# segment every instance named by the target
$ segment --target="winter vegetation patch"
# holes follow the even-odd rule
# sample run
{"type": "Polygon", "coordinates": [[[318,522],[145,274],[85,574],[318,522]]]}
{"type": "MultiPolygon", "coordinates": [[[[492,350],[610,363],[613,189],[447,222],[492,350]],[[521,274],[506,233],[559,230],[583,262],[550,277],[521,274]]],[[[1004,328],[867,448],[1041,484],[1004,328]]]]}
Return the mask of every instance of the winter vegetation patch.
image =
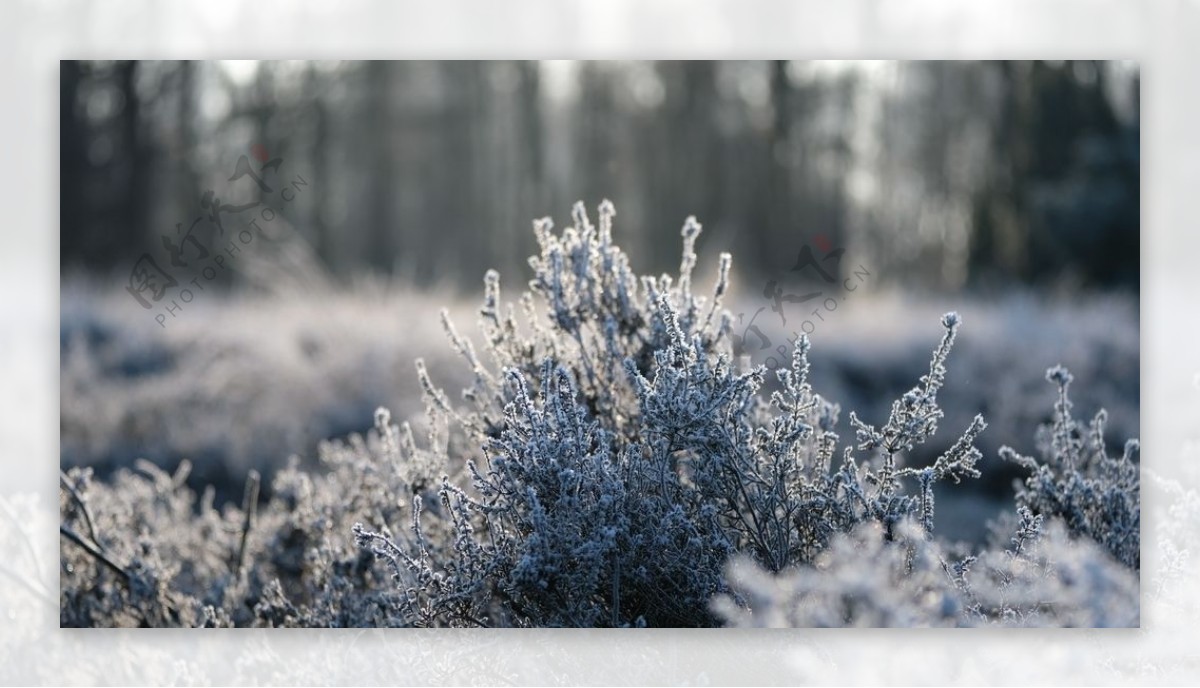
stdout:
{"type": "Polygon", "coordinates": [[[530,259],[534,279],[515,302],[505,301],[497,272],[485,275],[478,349],[443,311],[442,325],[466,382],[460,398],[447,395],[423,359],[415,362],[425,414],[399,423],[384,407],[375,412],[373,430],[320,444],[318,472],[294,460],[265,484],[252,472],[240,500],[220,505],[214,490],[189,489],[187,462],[170,472],[144,461],[99,481],[87,467],[69,467],[62,473],[60,623],[64,626],[482,626],[486,627],[907,626],[1135,626],[1139,624],[1140,486],[1136,439],[1110,454],[1103,410],[1085,427],[1072,415],[1071,374],[1059,366],[1047,372],[1051,424],[1028,429],[1041,458],[1004,447],[998,454],[1025,473],[989,542],[967,547],[937,536],[935,494],[981,478],[986,466],[979,444],[988,427],[982,414],[948,429],[942,403],[963,318],[953,311],[928,324],[929,358],[883,417],[843,409],[813,389],[807,337],[796,338],[789,364],[771,371],[733,353],[734,318],[726,309],[733,258],[723,253],[710,290],[694,285],[700,224],[690,217],[682,229],[683,251],[678,275],[638,276],[613,240],[614,207],[605,201],[594,225],[581,203],[574,208],[572,225],[558,234],[548,219],[534,223],[540,254],[530,259]]]}

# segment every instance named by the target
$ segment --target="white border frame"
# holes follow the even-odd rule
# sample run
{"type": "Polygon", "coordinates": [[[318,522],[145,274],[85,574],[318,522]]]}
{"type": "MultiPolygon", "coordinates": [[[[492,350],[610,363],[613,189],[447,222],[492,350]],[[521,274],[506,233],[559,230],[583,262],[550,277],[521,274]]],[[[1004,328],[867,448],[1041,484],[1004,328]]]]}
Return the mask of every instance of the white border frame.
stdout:
{"type": "MultiPolygon", "coordinates": [[[[134,0],[101,4],[55,0],[4,4],[0,10],[0,138],[7,163],[0,170],[0,196],[7,211],[0,241],[0,374],[0,454],[5,462],[0,494],[35,491],[50,517],[38,526],[38,544],[55,553],[58,450],[57,301],[58,297],[57,168],[58,59],[82,58],[765,58],[1093,58],[1138,60],[1142,65],[1143,171],[1143,465],[1176,476],[1189,439],[1195,443],[1200,392],[1194,385],[1200,362],[1195,311],[1196,271],[1190,268],[1200,242],[1188,211],[1200,162],[1200,1],[1039,0],[768,2],[510,0],[506,2],[255,2],[134,0]]],[[[1118,631],[576,631],[429,632],[415,631],[59,631],[56,606],[37,607],[36,622],[14,623],[3,615],[23,611],[0,608],[0,683],[302,683],[306,684],[461,683],[575,684],[782,683],[1112,683],[1198,680],[1200,653],[1190,644],[1197,594],[1188,589],[1169,605],[1152,605],[1143,591],[1143,629],[1118,631]]],[[[1147,511],[1143,540],[1147,555],[1155,546],[1155,524],[1147,511]]]]}

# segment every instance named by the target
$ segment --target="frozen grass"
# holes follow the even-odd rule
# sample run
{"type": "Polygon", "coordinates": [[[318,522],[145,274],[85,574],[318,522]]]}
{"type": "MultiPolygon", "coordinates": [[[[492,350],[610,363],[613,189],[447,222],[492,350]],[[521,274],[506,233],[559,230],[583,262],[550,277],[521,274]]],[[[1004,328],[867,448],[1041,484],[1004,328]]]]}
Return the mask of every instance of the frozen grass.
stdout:
{"type": "MultiPolygon", "coordinates": [[[[448,292],[426,293],[372,286],[302,295],[223,296],[211,293],[164,330],[124,292],[93,281],[70,279],[62,285],[61,449],[63,466],[91,466],[103,475],[143,457],[171,471],[184,458],[193,462],[192,486],[217,485],[220,499],[236,498],[248,469],[270,476],[294,453],[313,469],[318,441],[369,429],[375,407],[386,406],[400,419],[418,419],[423,405],[411,361],[423,356],[433,376],[450,388],[462,387],[470,378],[444,343],[438,312],[445,303],[465,334],[475,334],[473,304],[448,292]]],[[[1136,301],[1118,296],[1090,296],[1065,304],[1016,293],[1000,299],[909,297],[890,293],[859,296],[814,332],[812,383],[826,396],[874,421],[886,417],[892,399],[903,393],[928,354],[928,324],[953,308],[971,323],[956,343],[956,374],[947,381],[946,423],[963,428],[976,413],[984,413],[990,427],[978,442],[990,462],[1001,445],[1032,451],[1030,429],[1050,419],[1042,373],[1060,362],[1085,382],[1074,391],[1076,407],[1086,417],[1106,407],[1113,438],[1139,435],[1139,356],[1136,301]]],[[[997,461],[973,490],[972,500],[1004,499],[1019,472],[997,461]]],[[[958,518],[945,520],[956,536],[978,540],[984,531],[958,518]]],[[[916,453],[922,461],[945,449],[950,440],[935,439],[916,453]]],[[[789,334],[766,329],[776,345],[789,334]]]]}
{"type": "MultiPolygon", "coordinates": [[[[99,482],[80,468],[63,473],[60,620],[65,625],[467,626],[938,625],[1137,625],[1139,488],[1134,454],[1107,456],[1104,434],[1071,423],[1044,380],[1036,400],[1018,387],[1003,404],[986,385],[1014,372],[982,363],[1040,356],[1065,338],[1054,331],[1038,342],[1018,304],[999,314],[966,364],[975,396],[955,401],[959,314],[928,318],[906,303],[888,322],[889,335],[861,331],[835,348],[834,360],[893,360],[875,375],[908,378],[886,402],[870,371],[846,375],[850,399],[835,407],[809,374],[808,342],[802,338],[777,376],[731,354],[726,256],[712,291],[691,284],[699,224],[687,222],[679,277],[637,278],[612,240],[612,208],[605,207],[595,228],[580,207],[562,235],[541,222],[533,292],[510,310],[494,274],[487,276],[480,332],[482,358],[447,313],[440,318],[459,363],[442,355],[417,364],[419,387],[402,383],[408,357],[434,351],[436,317],[417,327],[394,306],[422,301],[394,293],[311,294],[304,299],[213,301],[193,324],[153,337],[154,320],[102,297],[63,297],[63,462],[99,455],[122,467],[151,445],[169,472],[142,461],[99,482]],[[990,469],[978,445],[987,425],[974,405],[1038,407],[1038,420],[1055,420],[1042,443],[1044,471],[1030,459],[1015,462],[1039,475],[1009,505],[990,542],[963,547],[938,536],[936,483],[957,490],[990,469]],[[188,488],[191,468],[215,462],[230,476],[272,454],[272,443],[296,452],[323,436],[340,435],[336,420],[382,402],[399,412],[362,412],[375,431],[319,446],[320,470],[298,459],[261,481],[252,471],[241,496],[222,506],[215,491],[188,488]],[[445,384],[464,389],[461,399],[441,391],[445,384]],[[956,426],[944,407],[968,417],[956,426]],[[193,452],[195,464],[171,460],[193,452]]],[[[1034,422],[1011,432],[1018,452],[1033,444],[1034,422]]],[[[1136,339],[1117,338],[1116,359],[1136,353],[1136,339]]]]}
{"type": "MultiPolygon", "coordinates": [[[[368,285],[352,290],[282,297],[270,295],[229,297],[211,293],[200,298],[165,329],[127,296],[98,284],[77,280],[62,285],[61,354],[61,448],[63,466],[86,465],[106,474],[141,457],[170,470],[185,458],[194,464],[193,486],[217,485],[221,498],[235,497],[249,469],[271,476],[295,453],[311,468],[316,467],[315,452],[318,441],[369,429],[375,408],[386,405],[405,417],[421,411],[420,389],[412,372],[412,359],[422,355],[433,361],[449,361],[434,304],[447,299],[435,293],[417,294],[368,285]]],[[[463,382],[468,376],[447,365],[445,375],[463,382]]]]}

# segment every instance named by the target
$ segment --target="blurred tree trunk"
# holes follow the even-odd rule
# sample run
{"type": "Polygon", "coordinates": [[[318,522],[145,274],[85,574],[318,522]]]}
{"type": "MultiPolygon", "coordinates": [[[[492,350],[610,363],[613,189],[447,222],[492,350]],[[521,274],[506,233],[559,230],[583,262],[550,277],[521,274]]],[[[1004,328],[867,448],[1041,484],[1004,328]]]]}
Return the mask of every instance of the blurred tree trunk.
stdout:
{"type": "MultiPolygon", "coordinates": [[[[199,211],[198,201],[204,191],[202,179],[196,168],[196,161],[198,150],[196,114],[197,110],[197,103],[195,83],[195,64],[190,61],[180,61],[177,68],[177,87],[178,91],[177,134],[179,142],[177,180],[178,178],[176,207],[184,212],[176,220],[184,225],[185,231],[199,211]]],[[[167,233],[176,231],[174,225],[161,229],[167,233]]]]}
{"type": "Polygon", "coordinates": [[[1017,179],[1029,157],[1021,130],[1026,105],[1022,103],[1026,96],[1012,62],[1002,61],[991,63],[1001,84],[1002,96],[990,152],[992,163],[989,188],[976,199],[975,230],[970,252],[970,272],[977,278],[989,281],[997,278],[999,273],[1017,268],[1019,258],[1015,242],[1023,224],[1022,200],[1016,187],[1017,179]]]}
{"type": "MultiPolygon", "coordinates": [[[[305,71],[306,92],[310,94],[310,102],[312,121],[312,134],[309,156],[313,177],[323,181],[319,183],[330,184],[332,177],[327,170],[328,162],[326,152],[329,135],[329,118],[325,92],[321,77],[314,65],[310,62],[305,71]]],[[[308,199],[309,207],[308,222],[315,237],[315,247],[317,254],[331,274],[343,268],[337,255],[337,245],[329,229],[326,225],[328,193],[314,193],[308,199]]]]}
{"type": "Polygon", "coordinates": [[[85,180],[89,164],[87,153],[87,137],[80,115],[78,102],[80,84],[83,78],[81,62],[63,59],[60,63],[60,90],[59,94],[60,130],[59,155],[60,183],[59,194],[60,256],[64,264],[78,257],[87,255],[95,238],[95,226],[88,221],[88,211],[92,204],[87,191],[85,180]]]}
{"type": "Polygon", "coordinates": [[[112,257],[119,261],[135,261],[138,253],[123,254],[131,247],[150,247],[150,238],[147,225],[147,208],[151,202],[148,185],[148,168],[151,162],[151,153],[143,138],[140,102],[136,87],[139,66],[136,61],[125,61],[117,64],[115,81],[120,94],[119,131],[127,156],[123,162],[123,188],[119,189],[120,196],[115,221],[110,229],[113,233],[112,257]]]}
{"type": "Polygon", "coordinates": [[[769,71],[771,123],[768,132],[764,164],[768,172],[763,235],[768,241],[761,245],[761,254],[765,263],[777,259],[780,253],[785,254],[799,250],[801,236],[808,240],[815,228],[804,228],[799,226],[796,204],[803,199],[796,195],[787,161],[792,113],[792,100],[787,78],[787,62],[778,60],[770,62],[769,71]]]}
{"type": "Polygon", "coordinates": [[[391,239],[394,226],[392,194],[395,174],[393,163],[393,114],[391,104],[391,86],[392,62],[372,59],[366,66],[367,118],[359,135],[364,137],[370,152],[368,197],[369,211],[367,217],[367,262],[376,270],[390,275],[396,260],[396,247],[391,239]]]}

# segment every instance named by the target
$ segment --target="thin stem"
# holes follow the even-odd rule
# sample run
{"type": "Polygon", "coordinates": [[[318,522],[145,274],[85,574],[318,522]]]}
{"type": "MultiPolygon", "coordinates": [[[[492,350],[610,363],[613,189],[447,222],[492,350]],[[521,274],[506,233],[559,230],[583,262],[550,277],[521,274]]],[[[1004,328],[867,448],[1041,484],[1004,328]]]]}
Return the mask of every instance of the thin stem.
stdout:
{"type": "Polygon", "coordinates": [[[123,568],[115,563],[97,548],[86,541],[66,525],[60,525],[60,533],[70,541],[77,545],[94,558],[120,576],[123,581],[128,585],[131,579],[131,575],[123,568]]]}
{"type": "Polygon", "coordinates": [[[60,481],[71,495],[82,511],[92,542],[103,551],[104,547],[98,538],[91,513],[86,503],[71,484],[68,475],[60,470],[60,481]]]}
{"type": "Polygon", "coordinates": [[[253,525],[255,520],[259,487],[260,477],[257,471],[252,470],[249,474],[244,495],[243,510],[245,515],[238,553],[236,562],[235,577],[240,578],[244,568],[249,532],[253,525]]]}

